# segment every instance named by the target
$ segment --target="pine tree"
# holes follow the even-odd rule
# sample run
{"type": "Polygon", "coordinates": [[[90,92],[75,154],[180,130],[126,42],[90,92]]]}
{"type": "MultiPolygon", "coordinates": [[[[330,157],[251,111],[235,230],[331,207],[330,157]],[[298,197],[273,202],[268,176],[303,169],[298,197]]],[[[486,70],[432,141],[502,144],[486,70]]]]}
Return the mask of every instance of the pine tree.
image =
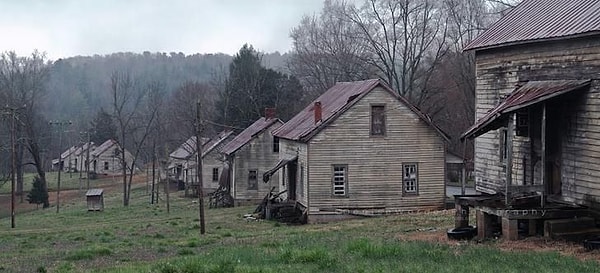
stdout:
{"type": "Polygon", "coordinates": [[[36,205],[48,203],[48,199],[49,197],[48,193],[44,190],[42,181],[37,175],[33,180],[33,185],[31,191],[28,193],[27,197],[27,201],[31,204],[36,204],[36,205]]]}
{"type": "Polygon", "coordinates": [[[91,136],[91,141],[99,145],[100,145],[107,140],[112,139],[116,139],[116,134],[117,130],[113,119],[111,115],[102,108],[97,112],[95,119],[91,122],[92,132],[91,136]]]}

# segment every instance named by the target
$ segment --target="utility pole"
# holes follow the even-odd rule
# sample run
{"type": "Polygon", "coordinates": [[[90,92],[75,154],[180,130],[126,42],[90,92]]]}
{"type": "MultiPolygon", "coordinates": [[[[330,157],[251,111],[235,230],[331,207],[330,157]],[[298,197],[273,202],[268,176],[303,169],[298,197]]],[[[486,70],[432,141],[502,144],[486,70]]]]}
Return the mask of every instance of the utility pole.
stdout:
{"type": "Polygon", "coordinates": [[[59,213],[60,207],[60,200],[61,174],[61,170],[63,166],[62,159],[62,139],[63,127],[64,127],[69,125],[73,123],[70,121],[52,121],[48,124],[58,126],[59,132],[59,158],[58,166],[59,164],[57,179],[57,193],[56,191],[57,201],[56,212],[59,213]]]}
{"type": "Polygon", "coordinates": [[[15,143],[16,135],[15,137],[16,131],[15,125],[16,113],[16,109],[12,108],[14,109],[10,109],[11,113],[11,137],[10,135],[11,143],[11,228],[15,228],[15,188],[16,180],[15,182],[16,170],[16,150],[15,143]]]}
{"type": "Polygon", "coordinates": [[[87,140],[86,159],[85,164],[86,172],[86,176],[87,190],[89,190],[90,189],[89,176],[90,175],[89,170],[89,164],[90,166],[89,158],[91,146],[91,142],[90,133],[91,132],[87,131],[87,140]]]}
{"type": "Polygon", "coordinates": [[[201,105],[199,101],[197,102],[196,123],[196,141],[197,163],[198,190],[197,193],[198,193],[200,226],[200,233],[201,235],[205,234],[205,224],[204,203],[203,190],[202,185],[203,187],[202,170],[202,148],[201,133],[203,129],[201,118],[201,105]]]}

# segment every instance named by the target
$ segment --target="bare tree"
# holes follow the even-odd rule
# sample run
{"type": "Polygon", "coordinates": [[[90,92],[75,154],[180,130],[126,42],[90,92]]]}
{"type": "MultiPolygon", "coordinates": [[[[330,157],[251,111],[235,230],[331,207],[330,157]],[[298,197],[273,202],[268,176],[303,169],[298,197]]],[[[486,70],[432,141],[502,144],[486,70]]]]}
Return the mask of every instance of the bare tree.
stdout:
{"type": "Polygon", "coordinates": [[[114,72],[111,77],[111,93],[113,101],[113,114],[117,124],[119,142],[122,149],[128,148],[132,155],[131,161],[128,165],[126,154],[122,150],[119,154],[122,172],[123,190],[123,205],[128,207],[129,203],[132,182],[135,171],[138,158],[148,137],[152,131],[161,103],[164,90],[164,86],[158,82],[152,82],[146,86],[142,87],[139,81],[134,80],[129,73],[118,72],[114,72]]]}
{"type": "MultiPolygon", "coordinates": [[[[20,150],[23,146],[29,152],[32,162],[23,162],[23,156],[17,156],[17,166],[21,167],[26,164],[33,164],[41,181],[45,192],[48,190],[44,171],[40,154],[41,153],[40,142],[44,133],[48,131],[42,129],[45,123],[44,119],[39,113],[41,102],[45,93],[44,86],[47,79],[49,65],[44,54],[35,51],[30,56],[24,57],[20,57],[14,52],[8,52],[0,54],[0,95],[5,103],[12,107],[23,107],[18,116],[18,121],[16,127],[17,136],[23,141],[17,141],[20,150]]],[[[23,186],[22,169],[18,172],[17,186],[22,192],[23,186]]],[[[49,206],[47,199],[43,206],[45,208],[49,206]]]]}
{"type": "Polygon", "coordinates": [[[344,19],[344,14],[346,6],[327,0],[324,4],[323,12],[318,16],[304,16],[299,26],[293,28],[290,35],[293,40],[293,53],[288,62],[288,68],[299,80],[311,97],[319,95],[337,82],[363,80],[375,76],[376,68],[364,60],[370,58],[368,44],[361,40],[355,38],[361,34],[361,29],[355,24],[344,19]]]}

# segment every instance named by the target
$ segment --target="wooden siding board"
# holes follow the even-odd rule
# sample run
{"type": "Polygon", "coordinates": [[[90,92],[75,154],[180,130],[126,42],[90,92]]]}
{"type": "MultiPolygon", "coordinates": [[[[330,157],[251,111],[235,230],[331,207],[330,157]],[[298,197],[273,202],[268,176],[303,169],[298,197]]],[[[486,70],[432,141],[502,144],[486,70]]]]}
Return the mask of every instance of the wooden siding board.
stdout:
{"type": "MultiPolygon", "coordinates": [[[[490,50],[477,53],[476,64],[477,75],[476,118],[480,117],[497,104],[502,96],[511,92],[518,81],[529,80],[547,80],[596,79],[600,70],[600,39],[584,38],[552,42],[540,44],[509,47],[497,50],[490,50]]],[[[562,194],[566,199],[573,200],[577,203],[586,203],[590,197],[600,196],[600,191],[597,186],[600,182],[596,174],[600,172],[600,164],[596,163],[600,155],[600,94],[598,80],[593,80],[590,89],[580,93],[576,106],[569,108],[569,128],[565,128],[568,132],[562,143],[561,177],[563,181],[562,194]]],[[[503,185],[502,177],[504,174],[499,157],[498,135],[496,131],[492,131],[477,138],[475,142],[475,174],[478,188],[487,192],[493,191],[503,185]]],[[[515,158],[524,158],[531,163],[527,141],[515,140],[515,158]]],[[[528,173],[523,173],[523,163],[513,167],[514,176],[513,183],[520,183],[528,173]]],[[[524,166],[530,172],[531,165],[524,166]]]]}

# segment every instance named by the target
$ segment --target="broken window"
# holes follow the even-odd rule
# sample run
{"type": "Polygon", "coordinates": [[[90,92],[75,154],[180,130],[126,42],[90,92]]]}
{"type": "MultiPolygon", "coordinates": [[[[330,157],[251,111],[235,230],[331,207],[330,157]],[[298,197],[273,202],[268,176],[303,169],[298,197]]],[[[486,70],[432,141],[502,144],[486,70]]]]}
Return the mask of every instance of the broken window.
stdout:
{"type": "Polygon", "coordinates": [[[332,192],[333,196],[347,196],[347,165],[333,165],[332,188],[332,192]]]}
{"type": "Polygon", "coordinates": [[[403,164],[403,193],[406,194],[418,194],[418,171],[417,164],[415,163],[412,163],[408,164],[403,164]]]}
{"type": "Polygon", "coordinates": [[[248,177],[248,190],[258,190],[258,183],[257,178],[258,172],[255,168],[254,170],[249,170],[248,177]]]}
{"type": "Polygon", "coordinates": [[[381,105],[372,105],[371,108],[371,130],[370,134],[373,136],[381,136],[385,135],[386,130],[385,125],[385,106],[381,105]]]}
{"type": "Polygon", "coordinates": [[[517,112],[516,115],[516,135],[519,136],[528,137],[529,135],[529,115],[528,110],[522,110],[524,111],[517,112]]]}
{"type": "Polygon", "coordinates": [[[278,153],[279,152],[280,144],[279,138],[274,136],[273,139],[273,151],[274,153],[278,153]]]}
{"type": "Polygon", "coordinates": [[[109,162],[105,161],[104,162],[104,170],[109,170],[109,162]]]}
{"type": "Polygon", "coordinates": [[[218,182],[219,178],[219,168],[213,168],[212,171],[212,181],[214,182],[218,182]]]}

